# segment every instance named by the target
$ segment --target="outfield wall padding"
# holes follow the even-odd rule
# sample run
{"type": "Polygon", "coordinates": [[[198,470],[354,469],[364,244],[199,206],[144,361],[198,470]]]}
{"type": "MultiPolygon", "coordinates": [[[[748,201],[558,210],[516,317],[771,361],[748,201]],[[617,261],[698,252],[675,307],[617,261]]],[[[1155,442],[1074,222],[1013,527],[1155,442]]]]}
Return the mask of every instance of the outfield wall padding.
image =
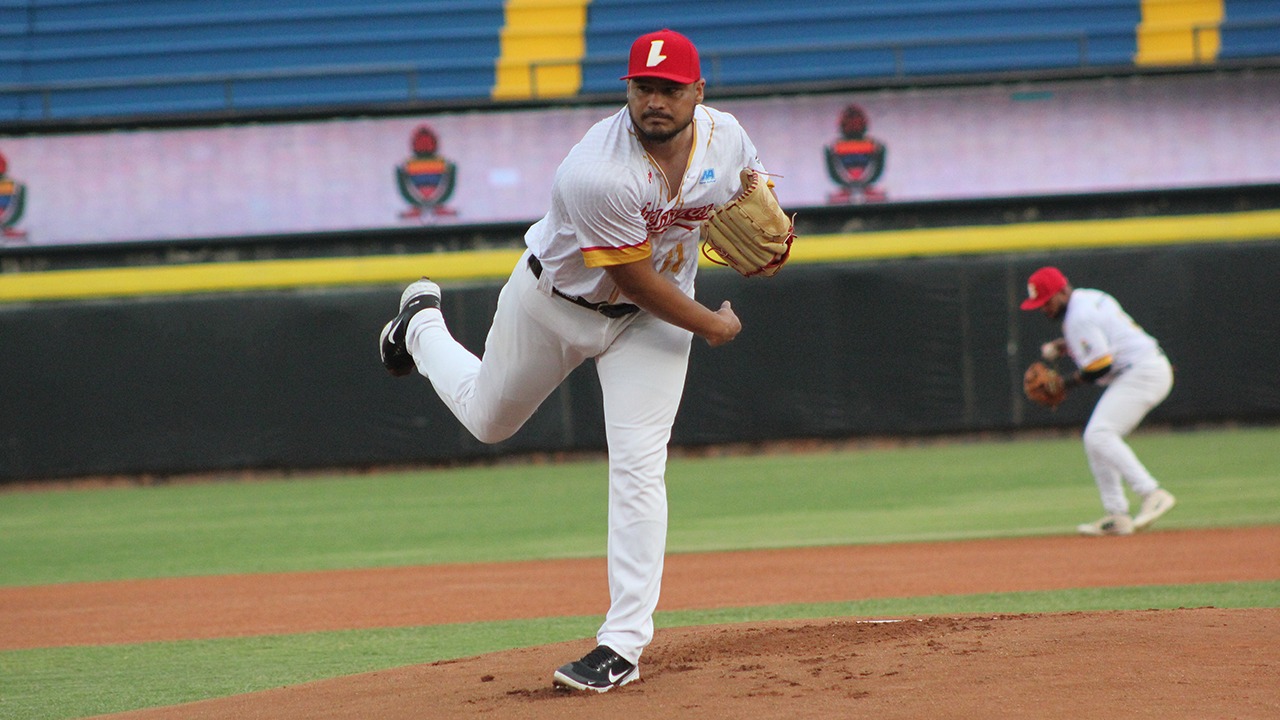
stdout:
{"type": "MultiPolygon", "coordinates": [[[[725,270],[702,273],[698,297],[709,306],[729,298],[745,324],[738,341],[714,350],[697,339],[673,443],[686,446],[785,439],[927,434],[1083,426],[1098,391],[1080,389],[1055,413],[1028,404],[1020,392],[1021,372],[1058,328],[1041,315],[1018,310],[1027,275],[1042,263],[1059,265],[1078,286],[1107,289],[1162,342],[1176,368],[1175,390],[1150,421],[1173,424],[1232,421],[1273,422],[1280,418],[1280,377],[1273,360],[1280,345],[1280,240],[1006,255],[941,257],[789,266],[774,279],[745,279],[725,270]]],[[[382,467],[480,459],[533,451],[596,450],[604,447],[600,393],[590,363],[579,369],[512,440],[487,447],[465,434],[422,378],[391,378],[378,363],[377,332],[396,307],[401,287],[379,286],[0,305],[0,482],[105,475],[156,476],[204,472],[382,467]]],[[[443,305],[451,329],[473,352],[481,350],[499,288],[498,282],[447,285],[443,305]]]]}

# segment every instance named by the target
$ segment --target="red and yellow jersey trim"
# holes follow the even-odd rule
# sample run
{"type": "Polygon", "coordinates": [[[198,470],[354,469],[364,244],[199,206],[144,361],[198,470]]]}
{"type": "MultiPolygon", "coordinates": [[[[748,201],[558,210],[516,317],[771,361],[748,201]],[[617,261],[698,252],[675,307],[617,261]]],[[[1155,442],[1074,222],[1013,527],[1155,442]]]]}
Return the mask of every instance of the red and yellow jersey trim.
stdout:
{"type": "Polygon", "coordinates": [[[1095,372],[1113,364],[1113,359],[1112,355],[1108,354],[1097,359],[1082,369],[1082,373],[1095,372]]]}
{"type": "Polygon", "coordinates": [[[625,264],[649,258],[652,254],[652,247],[647,239],[643,242],[636,245],[624,247],[599,247],[587,248],[582,251],[586,267],[594,268],[625,264]]]}

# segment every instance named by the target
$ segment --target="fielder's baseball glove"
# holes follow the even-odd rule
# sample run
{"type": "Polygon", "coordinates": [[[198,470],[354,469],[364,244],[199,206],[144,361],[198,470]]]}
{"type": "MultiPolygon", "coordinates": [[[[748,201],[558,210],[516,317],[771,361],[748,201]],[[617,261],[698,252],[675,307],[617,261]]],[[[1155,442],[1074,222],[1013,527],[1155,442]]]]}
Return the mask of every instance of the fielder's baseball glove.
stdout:
{"type": "Polygon", "coordinates": [[[782,211],[769,186],[754,169],[746,168],[741,171],[742,193],[732,201],[715,209],[703,225],[701,232],[703,254],[717,264],[727,265],[745,276],[761,275],[774,276],[788,258],[794,236],[792,220],[782,211]]]}
{"type": "Polygon", "coordinates": [[[1057,371],[1039,360],[1029,366],[1024,375],[1024,392],[1027,398],[1040,405],[1049,408],[1055,408],[1065,400],[1067,392],[1064,380],[1057,371]]]}

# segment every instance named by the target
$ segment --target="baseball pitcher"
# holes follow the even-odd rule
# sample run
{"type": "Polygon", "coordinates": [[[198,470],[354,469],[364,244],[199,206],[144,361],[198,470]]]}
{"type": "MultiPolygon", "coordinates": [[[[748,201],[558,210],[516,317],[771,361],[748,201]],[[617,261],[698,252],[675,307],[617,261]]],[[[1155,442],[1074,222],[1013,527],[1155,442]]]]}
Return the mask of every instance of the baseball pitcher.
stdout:
{"type": "Polygon", "coordinates": [[[728,300],[712,310],[693,299],[699,247],[745,275],[771,276],[786,262],[793,238],[791,220],[778,208],[751,139],[733,116],[703,105],[704,87],[697,50],[687,36],[665,29],[638,37],[629,56],[626,107],[595,124],[568,154],[554,175],[550,210],[524,236],[527,248],[502,289],[481,360],[453,339],[440,309],[440,286],[426,278],[407,286],[397,316],[383,328],[380,341],[382,362],[394,376],[416,372],[427,378],[445,405],[477,439],[492,444],[512,436],[579,363],[594,360],[602,389],[609,460],[607,568],[610,605],[591,652],[553,672],[555,687],[603,692],[639,679],[639,659],[654,635],[652,616],[659,597],[668,522],[664,479],[668,442],[683,390],[692,337],[698,335],[714,347],[733,341],[743,327],[728,300]]]}

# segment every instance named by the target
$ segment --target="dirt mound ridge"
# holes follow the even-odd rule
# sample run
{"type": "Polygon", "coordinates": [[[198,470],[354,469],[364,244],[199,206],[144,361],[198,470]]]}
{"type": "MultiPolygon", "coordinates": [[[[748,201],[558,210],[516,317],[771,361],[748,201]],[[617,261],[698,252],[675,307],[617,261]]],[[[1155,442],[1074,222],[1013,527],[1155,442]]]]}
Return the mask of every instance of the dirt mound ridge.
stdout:
{"type": "Polygon", "coordinates": [[[1003,717],[1031,720],[1070,718],[1280,718],[1280,689],[1273,680],[1280,661],[1280,609],[1197,609],[882,619],[850,618],[662,629],[641,663],[642,680],[604,695],[558,692],[549,686],[553,668],[591,649],[590,639],[363,674],[179,706],[111,715],[115,720],[334,719],[425,720],[475,717],[531,720],[618,717],[655,719],[861,717],[893,719],[1003,717]]]}

